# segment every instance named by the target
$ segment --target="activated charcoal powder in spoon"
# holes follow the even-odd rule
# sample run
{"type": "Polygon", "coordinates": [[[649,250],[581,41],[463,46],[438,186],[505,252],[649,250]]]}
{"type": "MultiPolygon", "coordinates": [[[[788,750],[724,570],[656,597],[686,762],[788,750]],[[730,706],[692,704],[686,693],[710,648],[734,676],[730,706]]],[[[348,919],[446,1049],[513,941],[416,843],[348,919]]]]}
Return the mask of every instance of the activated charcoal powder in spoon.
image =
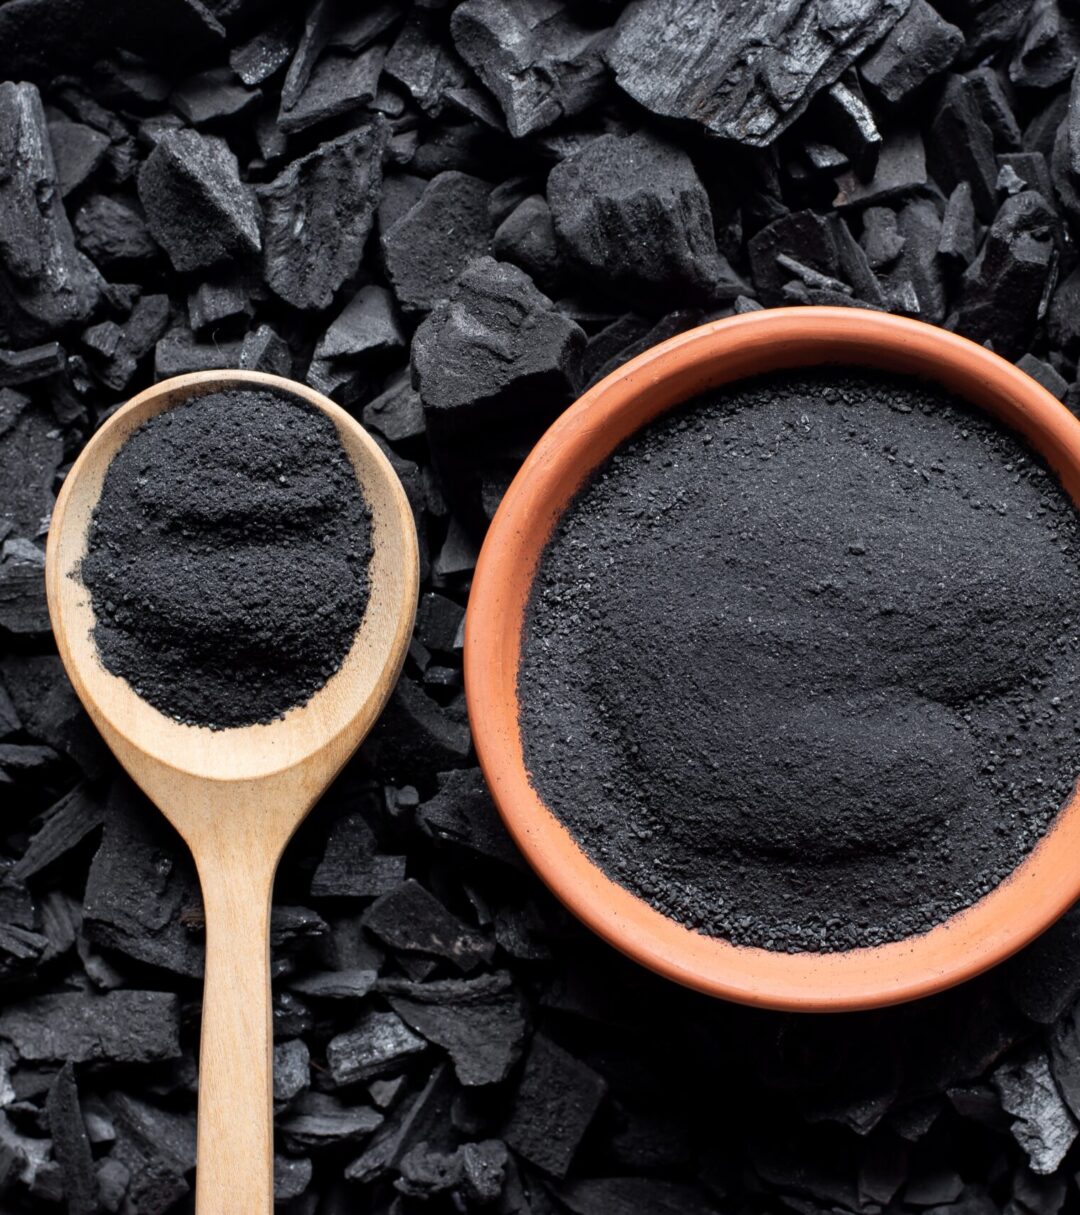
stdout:
{"type": "Polygon", "coordinates": [[[1080,648],[1075,614],[1080,604],[1080,540],[1074,508],[1042,463],[1012,434],[941,389],[891,375],[832,367],[747,381],[710,393],[663,417],[623,445],[569,506],[542,557],[527,612],[519,675],[522,743],[532,782],[545,803],[607,874],[674,920],[732,942],[786,951],[831,951],[897,940],[933,927],[1007,879],[1071,796],[1080,767],[1080,648]]]}
{"type": "Polygon", "coordinates": [[[164,714],[186,723],[221,729],[269,722],[308,700],[339,669],[360,627],[368,599],[371,517],[354,469],[331,418],[299,399],[267,389],[232,388],[200,396],[160,413],[134,431],[111,462],[92,518],[81,576],[90,593],[96,620],[94,638],[103,664],[164,714]]]}

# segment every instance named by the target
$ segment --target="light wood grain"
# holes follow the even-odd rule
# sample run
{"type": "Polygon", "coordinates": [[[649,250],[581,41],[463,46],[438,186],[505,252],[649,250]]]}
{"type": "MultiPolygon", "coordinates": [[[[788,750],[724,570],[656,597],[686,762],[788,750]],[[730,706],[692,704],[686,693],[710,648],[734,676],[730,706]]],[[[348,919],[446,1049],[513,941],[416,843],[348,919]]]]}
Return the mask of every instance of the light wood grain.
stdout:
{"type": "Polygon", "coordinates": [[[206,907],[207,949],[200,1064],[198,1154],[196,1197],[198,1215],[269,1215],[272,1210],[272,1094],[268,927],[273,880],[279,858],[296,827],[375,722],[398,677],[414,621],[418,583],[418,551],[412,513],[399,480],[379,447],[354,419],[322,395],[291,381],[253,372],[225,371],[185,375],[154,386],[121,408],[92,438],[66,478],[54,510],[47,549],[46,584],[53,629],[65,668],[88,713],[124,767],[182,835],[195,857],[206,907]],[[100,663],[92,635],[94,617],[89,595],[78,576],[91,518],[110,460],[134,428],[182,400],[226,386],[269,386],[299,396],[331,416],[352,462],[372,514],[371,594],[362,625],[342,667],[310,701],[272,724],[217,731],[178,724],[148,704],[100,663]]]}

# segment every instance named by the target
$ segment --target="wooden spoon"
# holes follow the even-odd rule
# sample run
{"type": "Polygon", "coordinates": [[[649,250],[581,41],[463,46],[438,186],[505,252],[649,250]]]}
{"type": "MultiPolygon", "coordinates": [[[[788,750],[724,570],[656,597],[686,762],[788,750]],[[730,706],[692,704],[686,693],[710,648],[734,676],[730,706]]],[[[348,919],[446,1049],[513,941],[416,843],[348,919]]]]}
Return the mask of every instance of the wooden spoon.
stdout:
{"type": "Polygon", "coordinates": [[[93,721],[123,766],[182,835],[196,860],[206,912],[206,962],[201,1040],[196,1198],[199,1215],[271,1215],[273,1204],[271,1015],[269,969],[269,914],[274,875],[280,857],[294,830],[375,722],[398,677],[414,621],[418,583],[418,551],[413,517],[403,489],[386,456],[359,424],[325,397],[295,382],[254,372],[226,371],[183,375],[149,388],[115,413],[91,439],[66,478],[53,513],[46,558],[47,595],[53,628],[67,674],[93,721]],[[355,469],[372,514],[371,593],[362,625],[341,668],[310,701],[271,724],[217,731],[182,725],[160,713],[100,663],[92,634],[94,619],[88,592],[78,577],[91,519],[109,463],[133,430],[155,414],[192,397],[226,387],[273,387],[309,402],[332,418],[355,469]]]}

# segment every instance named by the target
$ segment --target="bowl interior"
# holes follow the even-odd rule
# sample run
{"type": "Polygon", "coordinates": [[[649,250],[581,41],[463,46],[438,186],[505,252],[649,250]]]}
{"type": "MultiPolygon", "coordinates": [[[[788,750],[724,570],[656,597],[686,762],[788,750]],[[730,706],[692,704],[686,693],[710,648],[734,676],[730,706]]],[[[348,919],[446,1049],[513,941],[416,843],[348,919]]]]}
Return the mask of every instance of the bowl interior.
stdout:
{"type": "Polygon", "coordinates": [[[111,742],[118,737],[174,768],[214,779],[238,780],[288,769],[317,751],[338,748],[344,758],[374,722],[401,666],[415,615],[418,573],[417,543],[412,514],[396,474],[375,441],[340,407],[307,387],[279,377],[252,372],[224,371],[180,376],[149,388],[117,411],[93,437],[67,477],[54,510],[47,553],[46,581],[53,627],[69,678],[97,725],[111,742]],[[271,389],[301,399],[329,415],[354,466],[372,517],[372,558],[369,570],[370,595],[361,626],[341,667],[311,699],[272,723],[217,731],[180,724],[152,707],[100,662],[92,636],[95,619],[89,593],[77,574],[86,549],[91,519],[111,459],[133,430],[155,415],[186,400],[231,386],[271,389]]]}
{"type": "Polygon", "coordinates": [[[465,674],[469,712],[480,763],[502,817],[525,856],[554,893],[595,932],[639,962],[675,981],[711,994],[754,1005],[808,1011],[864,1009],[916,998],[971,977],[1023,946],[1080,898],[1080,799],[1075,793],[1041,841],[1008,879],[975,904],[921,936],[841,953],[783,953],[738,946],[688,930],[610,879],[589,859],[532,788],[524,762],[518,719],[517,674],[525,610],[537,565],[556,521],[583,482],[621,442],[657,415],[709,388],[778,369],[830,364],[864,366],[926,378],[942,385],[1017,431],[1053,470],[1073,502],[1080,506],[1080,421],[1029,376],[985,349],[936,327],[882,313],[840,308],[791,308],[757,312],[705,325],[651,349],[590,390],[549,429],[521,468],[493,520],[478,563],[466,619],[465,674]]]}

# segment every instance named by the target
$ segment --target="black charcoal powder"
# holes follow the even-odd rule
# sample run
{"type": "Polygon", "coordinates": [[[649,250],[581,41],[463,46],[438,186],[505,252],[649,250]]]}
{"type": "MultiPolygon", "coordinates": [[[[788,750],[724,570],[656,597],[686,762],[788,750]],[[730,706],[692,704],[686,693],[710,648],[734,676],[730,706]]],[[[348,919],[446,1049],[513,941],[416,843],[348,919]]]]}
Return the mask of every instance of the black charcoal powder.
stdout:
{"type": "Polygon", "coordinates": [[[353,466],[330,419],[312,406],[280,392],[246,388],[209,392],[159,414],[132,433],[110,464],[92,521],[81,576],[90,593],[96,619],[94,638],[103,664],[163,713],[184,723],[223,728],[270,722],[309,699],[339,669],[360,627],[368,599],[371,517],[353,466]]]}
{"type": "Polygon", "coordinates": [[[827,368],[750,380],[704,395],[651,425],[623,445],[565,511],[542,558],[527,613],[519,676],[523,753],[540,796],[605,872],[668,916],[706,934],[780,951],[832,951],[893,941],[931,928],[1007,879],[1069,799],[1080,767],[1076,698],[1080,661],[1075,614],[1080,595],[1076,512],[1050,473],[1015,436],[937,387],[881,373],[827,368]]]}

